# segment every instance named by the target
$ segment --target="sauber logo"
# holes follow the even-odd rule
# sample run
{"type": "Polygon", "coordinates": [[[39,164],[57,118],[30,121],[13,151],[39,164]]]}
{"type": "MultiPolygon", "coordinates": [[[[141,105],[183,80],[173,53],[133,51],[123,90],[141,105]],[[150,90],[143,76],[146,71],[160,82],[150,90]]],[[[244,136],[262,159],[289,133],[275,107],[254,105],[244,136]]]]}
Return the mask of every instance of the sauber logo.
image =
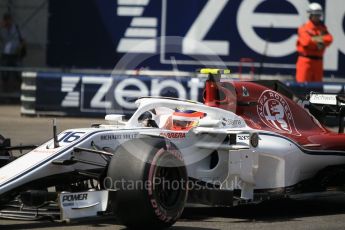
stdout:
{"type": "Polygon", "coordinates": [[[286,100],[282,96],[275,92],[270,90],[267,90],[263,92],[258,101],[257,111],[260,118],[266,125],[281,132],[287,133],[295,135],[300,135],[295,126],[295,125],[292,113],[286,100]]]}

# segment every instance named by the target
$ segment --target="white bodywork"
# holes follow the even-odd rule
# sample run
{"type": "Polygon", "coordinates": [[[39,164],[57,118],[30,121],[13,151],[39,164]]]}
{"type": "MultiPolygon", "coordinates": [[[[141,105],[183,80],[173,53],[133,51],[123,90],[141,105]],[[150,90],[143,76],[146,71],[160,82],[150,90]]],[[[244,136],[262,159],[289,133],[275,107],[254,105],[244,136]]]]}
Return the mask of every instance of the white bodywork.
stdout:
{"type": "Polygon", "coordinates": [[[59,199],[59,205],[61,212],[61,220],[67,220],[80,218],[92,216],[97,216],[97,213],[100,212],[106,211],[108,202],[108,191],[101,190],[103,191],[89,191],[76,193],[72,193],[64,192],[60,194],[59,199]]]}
{"type": "Polygon", "coordinates": [[[0,195],[28,182],[41,178],[57,174],[72,172],[76,170],[86,170],[98,167],[79,163],[67,166],[51,164],[55,160],[69,159],[72,155],[81,159],[90,160],[104,164],[104,159],[99,155],[86,152],[74,152],[75,147],[91,148],[92,144],[102,149],[106,147],[115,150],[122,142],[145,136],[159,136],[169,139],[177,146],[183,155],[189,176],[205,182],[221,184],[221,188],[229,190],[242,189],[241,198],[246,199],[253,199],[253,193],[255,189],[274,189],[292,186],[305,179],[312,177],[318,171],[328,165],[345,164],[345,156],[310,155],[303,152],[302,148],[296,143],[276,133],[253,129],[247,126],[244,120],[232,112],[194,102],[173,99],[159,98],[144,98],[137,101],[138,109],[132,117],[126,122],[121,121],[118,116],[108,117],[112,124],[91,128],[66,130],[58,135],[60,148],[53,148],[53,139],[16,160],[8,164],[0,169],[0,195]],[[164,129],[164,122],[170,111],[178,107],[204,112],[208,115],[200,119],[197,126],[187,131],[175,131],[164,129]],[[150,112],[160,128],[146,127],[139,117],[146,112],[150,112]],[[249,144],[249,138],[252,133],[259,133],[259,145],[255,148],[249,144]],[[210,168],[210,156],[213,151],[218,151],[219,160],[216,167],[210,168]],[[230,135],[237,135],[235,145],[223,141],[230,135]],[[156,114],[151,113],[154,109],[156,114]]]}

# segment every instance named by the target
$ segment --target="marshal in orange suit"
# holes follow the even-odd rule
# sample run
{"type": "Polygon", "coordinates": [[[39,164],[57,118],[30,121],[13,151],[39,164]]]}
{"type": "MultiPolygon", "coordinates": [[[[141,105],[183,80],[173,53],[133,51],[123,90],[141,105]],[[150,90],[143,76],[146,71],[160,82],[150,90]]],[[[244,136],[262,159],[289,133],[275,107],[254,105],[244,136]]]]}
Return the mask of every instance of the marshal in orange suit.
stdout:
{"type": "Polygon", "coordinates": [[[298,58],[296,66],[296,82],[317,82],[322,81],[323,77],[323,57],[325,49],[332,43],[333,39],[332,35],[328,31],[326,27],[321,20],[323,17],[323,13],[322,6],[317,3],[311,3],[308,8],[309,19],[308,22],[301,26],[298,30],[298,35],[297,46],[298,58]]]}

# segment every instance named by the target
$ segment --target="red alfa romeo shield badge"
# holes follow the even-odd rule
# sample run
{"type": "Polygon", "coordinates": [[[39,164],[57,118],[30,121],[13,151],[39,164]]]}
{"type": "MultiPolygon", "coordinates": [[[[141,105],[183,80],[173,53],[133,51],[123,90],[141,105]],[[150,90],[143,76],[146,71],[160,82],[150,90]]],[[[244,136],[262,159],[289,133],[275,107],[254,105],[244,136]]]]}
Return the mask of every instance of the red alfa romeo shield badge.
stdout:
{"type": "Polygon", "coordinates": [[[278,132],[287,133],[295,135],[300,135],[295,126],[293,115],[287,102],[281,95],[274,91],[270,90],[265,90],[261,95],[258,101],[257,111],[260,118],[267,126],[278,131],[278,132]]]}

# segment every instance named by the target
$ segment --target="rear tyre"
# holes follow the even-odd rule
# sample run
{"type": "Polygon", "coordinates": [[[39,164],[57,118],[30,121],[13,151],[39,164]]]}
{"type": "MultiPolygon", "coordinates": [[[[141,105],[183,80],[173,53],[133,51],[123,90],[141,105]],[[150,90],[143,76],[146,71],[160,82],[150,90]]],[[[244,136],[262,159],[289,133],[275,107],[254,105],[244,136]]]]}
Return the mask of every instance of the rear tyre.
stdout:
{"type": "Polygon", "coordinates": [[[117,190],[111,196],[111,205],[116,216],[123,224],[131,228],[142,228],[146,227],[153,228],[165,228],[173,225],[180,216],[184,208],[187,197],[187,172],[180,152],[169,142],[161,138],[143,138],[128,141],[121,145],[116,151],[109,165],[108,170],[107,177],[104,181],[104,187],[117,190]]]}

